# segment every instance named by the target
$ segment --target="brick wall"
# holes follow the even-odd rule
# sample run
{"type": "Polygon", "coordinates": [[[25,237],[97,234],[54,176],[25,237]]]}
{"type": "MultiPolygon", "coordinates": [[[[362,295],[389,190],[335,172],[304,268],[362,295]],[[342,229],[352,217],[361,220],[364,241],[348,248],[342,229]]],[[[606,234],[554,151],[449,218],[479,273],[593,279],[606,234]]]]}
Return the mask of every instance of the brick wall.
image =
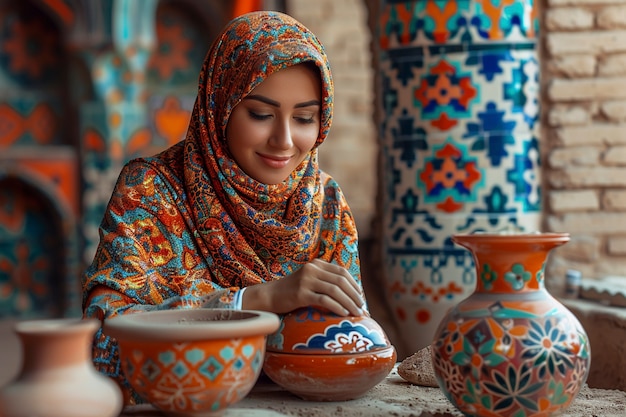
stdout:
{"type": "Polygon", "coordinates": [[[542,133],[545,218],[547,230],[571,232],[573,241],[554,251],[552,258],[552,276],[563,276],[565,268],[580,269],[585,277],[598,278],[607,275],[626,275],[626,0],[542,0],[542,41],[543,129],[542,133]]]}

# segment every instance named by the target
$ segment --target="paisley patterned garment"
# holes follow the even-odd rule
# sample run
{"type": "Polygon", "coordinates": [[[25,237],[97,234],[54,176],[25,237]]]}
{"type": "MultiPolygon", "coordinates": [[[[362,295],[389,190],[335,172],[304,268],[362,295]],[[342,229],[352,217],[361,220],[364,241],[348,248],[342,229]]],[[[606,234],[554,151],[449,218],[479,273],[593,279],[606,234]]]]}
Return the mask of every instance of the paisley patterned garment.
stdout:
{"type": "MultiPolygon", "coordinates": [[[[324,50],[315,35],[291,17],[277,12],[254,12],[239,17],[229,23],[208,52],[200,74],[198,94],[185,140],[153,157],[132,160],[122,169],[100,227],[101,240],[94,259],[83,279],[83,309],[85,317],[96,317],[102,320],[121,314],[156,309],[206,307],[237,308],[241,288],[285,277],[316,257],[344,266],[360,285],[360,271],[355,222],[338,184],[318,167],[317,148],[327,137],[332,121],[333,89],[330,68],[324,50]],[[245,174],[229,155],[225,141],[226,126],[232,109],[262,81],[276,71],[303,62],[313,62],[320,70],[322,85],[321,125],[317,143],[302,163],[283,183],[271,185],[261,184],[245,174]]],[[[124,388],[127,402],[138,402],[121,374],[117,344],[100,330],[95,337],[93,350],[95,367],[105,374],[117,378],[124,388]]]]}

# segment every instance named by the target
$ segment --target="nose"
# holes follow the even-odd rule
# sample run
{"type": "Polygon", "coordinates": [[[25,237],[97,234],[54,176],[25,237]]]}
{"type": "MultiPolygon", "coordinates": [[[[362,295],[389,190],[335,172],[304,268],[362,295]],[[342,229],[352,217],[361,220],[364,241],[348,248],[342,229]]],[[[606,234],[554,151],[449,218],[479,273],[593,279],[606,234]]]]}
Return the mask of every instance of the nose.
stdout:
{"type": "Polygon", "coordinates": [[[289,149],[293,146],[293,142],[291,134],[291,128],[289,120],[277,119],[276,123],[273,130],[272,135],[270,139],[270,144],[274,147],[280,149],[289,149]]]}

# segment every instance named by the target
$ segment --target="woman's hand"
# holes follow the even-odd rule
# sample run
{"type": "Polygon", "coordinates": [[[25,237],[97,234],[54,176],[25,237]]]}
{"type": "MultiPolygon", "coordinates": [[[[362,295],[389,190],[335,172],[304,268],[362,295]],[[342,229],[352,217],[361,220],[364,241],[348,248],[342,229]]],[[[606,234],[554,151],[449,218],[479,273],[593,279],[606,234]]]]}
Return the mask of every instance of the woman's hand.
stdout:
{"type": "Polygon", "coordinates": [[[287,313],[301,307],[312,306],[324,308],[340,316],[352,315],[357,316],[364,314],[363,308],[364,302],[361,289],[354,279],[345,268],[319,259],[315,259],[287,277],[274,281],[247,287],[243,295],[242,305],[243,309],[253,309],[273,312],[279,314],[287,313]]]}

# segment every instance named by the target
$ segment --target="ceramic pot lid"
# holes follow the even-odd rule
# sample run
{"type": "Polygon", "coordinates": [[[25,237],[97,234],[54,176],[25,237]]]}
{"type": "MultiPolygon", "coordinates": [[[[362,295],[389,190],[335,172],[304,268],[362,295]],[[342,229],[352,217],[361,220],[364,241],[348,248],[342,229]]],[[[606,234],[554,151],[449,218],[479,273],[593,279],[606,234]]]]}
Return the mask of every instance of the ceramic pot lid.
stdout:
{"type": "Polygon", "coordinates": [[[278,331],[268,337],[267,346],[267,351],[300,354],[350,354],[385,349],[391,346],[390,342],[381,326],[374,319],[367,315],[361,316],[338,316],[332,313],[311,307],[296,310],[281,317],[281,321],[278,331]]]}

